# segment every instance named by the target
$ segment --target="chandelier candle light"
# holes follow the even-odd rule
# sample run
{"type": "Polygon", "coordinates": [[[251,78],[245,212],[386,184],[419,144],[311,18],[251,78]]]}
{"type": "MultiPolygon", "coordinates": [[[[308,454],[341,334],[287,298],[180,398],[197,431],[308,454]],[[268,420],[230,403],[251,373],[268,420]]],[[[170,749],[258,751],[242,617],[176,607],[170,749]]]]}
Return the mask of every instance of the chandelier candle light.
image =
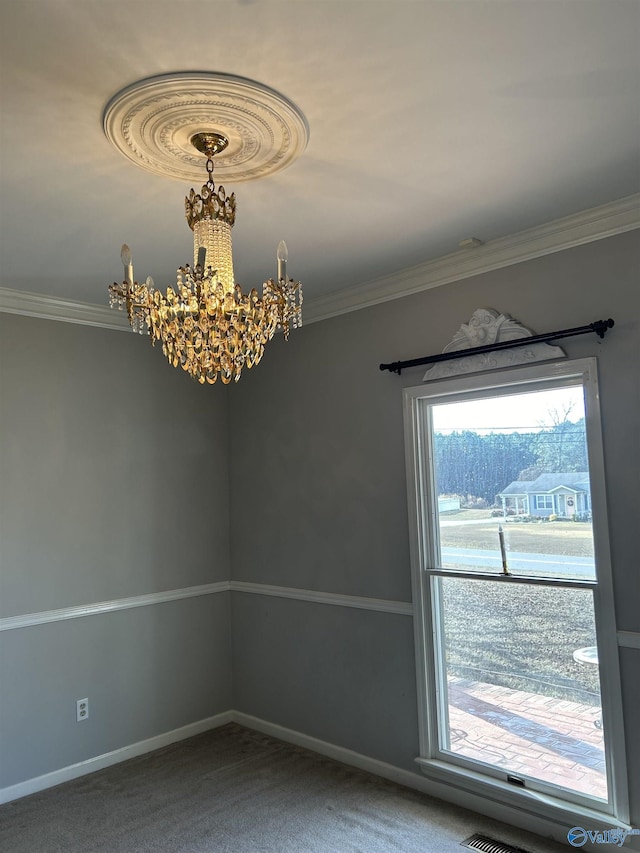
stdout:
{"type": "Polygon", "coordinates": [[[224,384],[239,380],[243,366],[250,368],[261,360],[266,344],[280,328],[287,341],[290,329],[302,326],[302,284],[287,277],[287,246],[282,240],[277,249],[278,280],[270,279],[263,284],[262,296],[253,288],[246,296],[234,279],[231,230],[235,222],[236,208],[235,193],[227,196],[222,185],[216,189],[213,179],[213,156],[227,148],[228,140],[223,134],[213,133],[198,133],[191,137],[191,144],[206,157],[207,180],[198,194],[192,188],[185,200],[186,219],[194,237],[193,268],[188,264],[178,269],[176,288],[168,287],[165,295],[156,289],[150,276],[143,285],[135,281],[131,252],[126,244],[122,246],[121,257],[124,268],[124,282],[109,286],[110,307],[126,310],[133,331],[151,336],[152,344],[161,343],[163,352],[172,366],[180,366],[199,382],[213,384],[220,378],[224,384]]]}

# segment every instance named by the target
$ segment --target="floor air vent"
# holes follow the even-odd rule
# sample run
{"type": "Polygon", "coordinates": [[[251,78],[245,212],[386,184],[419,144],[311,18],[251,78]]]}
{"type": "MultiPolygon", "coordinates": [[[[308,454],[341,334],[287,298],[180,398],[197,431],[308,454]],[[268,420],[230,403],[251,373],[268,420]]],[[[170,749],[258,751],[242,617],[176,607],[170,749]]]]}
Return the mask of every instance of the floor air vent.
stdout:
{"type": "Polygon", "coordinates": [[[476,834],[461,842],[461,845],[476,850],[481,851],[481,853],[528,853],[521,848],[512,846],[478,834],[476,834]]]}

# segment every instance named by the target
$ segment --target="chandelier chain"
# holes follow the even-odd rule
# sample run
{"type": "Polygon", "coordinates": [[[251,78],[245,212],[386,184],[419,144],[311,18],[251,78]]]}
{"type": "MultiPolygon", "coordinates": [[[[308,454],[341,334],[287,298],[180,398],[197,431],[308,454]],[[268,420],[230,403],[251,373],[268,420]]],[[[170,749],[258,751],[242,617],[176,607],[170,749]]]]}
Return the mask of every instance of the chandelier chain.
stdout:
{"type": "Polygon", "coordinates": [[[212,192],[215,188],[213,178],[214,162],[211,156],[207,160],[206,164],[206,168],[208,175],[208,179],[206,183],[207,186],[212,192]]]}

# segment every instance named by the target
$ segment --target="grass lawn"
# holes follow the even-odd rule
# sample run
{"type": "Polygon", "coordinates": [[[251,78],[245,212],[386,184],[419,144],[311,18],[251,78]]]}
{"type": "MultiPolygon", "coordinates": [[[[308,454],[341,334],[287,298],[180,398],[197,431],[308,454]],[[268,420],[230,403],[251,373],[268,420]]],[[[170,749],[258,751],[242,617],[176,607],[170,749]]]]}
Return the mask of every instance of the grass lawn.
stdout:
{"type": "Polygon", "coordinates": [[[592,524],[584,522],[563,521],[520,523],[500,518],[491,518],[488,511],[463,511],[454,515],[443,515],[440,519],[448,524],[441,528],[441,544],[445,547],[454,547],[488,549],[494,550],[498,548],[498,526],[502,525],[508,551],[557,554],[570,556],[593,557],[592,524]],[[481,523],[452,525],[456,521],[466,521],[471,519],[477,521],[486,519],[486,525],[481,523]]]}

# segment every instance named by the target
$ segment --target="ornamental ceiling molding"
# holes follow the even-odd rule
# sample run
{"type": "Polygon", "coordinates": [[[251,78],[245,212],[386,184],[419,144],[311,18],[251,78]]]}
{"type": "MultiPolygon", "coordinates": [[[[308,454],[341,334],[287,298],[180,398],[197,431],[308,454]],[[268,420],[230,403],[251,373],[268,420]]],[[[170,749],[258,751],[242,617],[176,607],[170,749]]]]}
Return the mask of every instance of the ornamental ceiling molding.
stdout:
{"type": "Polygon", "coordinates": [[[202,180],[202,156],[192,147],[191,138],[200,132],[214,130],[229,139],[227,149],[215,155],[216,181],[236,183],[268,176],[288,167],[305,149],[309,139],[309,126],[301,110],[282,94],[258,82],[232,75],[209,72],[178,72],[144,79],[121,90],[110,100],[103,112],[103,129],[110,142],[124,156],[147,171],[187,183],[202,180]]]}
{"type": "Polygon", "coordinates": [[[426,371],[423,377],[423,382],[463,375],[470,373],[533,363],[544,360],[565,358],[566,354],[562,348],[543,342],[527,343],[527,338],[533,337],[534,333],[508,314],[499,313],[493,309],[479,308],[473,314],[468,322],[461,325],[450,342],[443,348],[442,353],[460,352],[461,356],[451,361],[437,363],[426,371]],[[485,353],[477,353],[466,356],[462,354],[466,350],[506,342],[522,341],[522,346],[485,353]]]}
{"type": "MultiPolygon", "coordinates": [[[[477,248],[465,249],[340,292],[305,301],[305,325],[447,284],[493,270],[498,269],[640,228],[640,192],[619,200],[487,243],[477,248]]],[[[93,304],[66,300],[47,295],[0,287],[0,312],[12,313],[131,332],[126,316],[121,317],[107,308],[93,304]]]]}

